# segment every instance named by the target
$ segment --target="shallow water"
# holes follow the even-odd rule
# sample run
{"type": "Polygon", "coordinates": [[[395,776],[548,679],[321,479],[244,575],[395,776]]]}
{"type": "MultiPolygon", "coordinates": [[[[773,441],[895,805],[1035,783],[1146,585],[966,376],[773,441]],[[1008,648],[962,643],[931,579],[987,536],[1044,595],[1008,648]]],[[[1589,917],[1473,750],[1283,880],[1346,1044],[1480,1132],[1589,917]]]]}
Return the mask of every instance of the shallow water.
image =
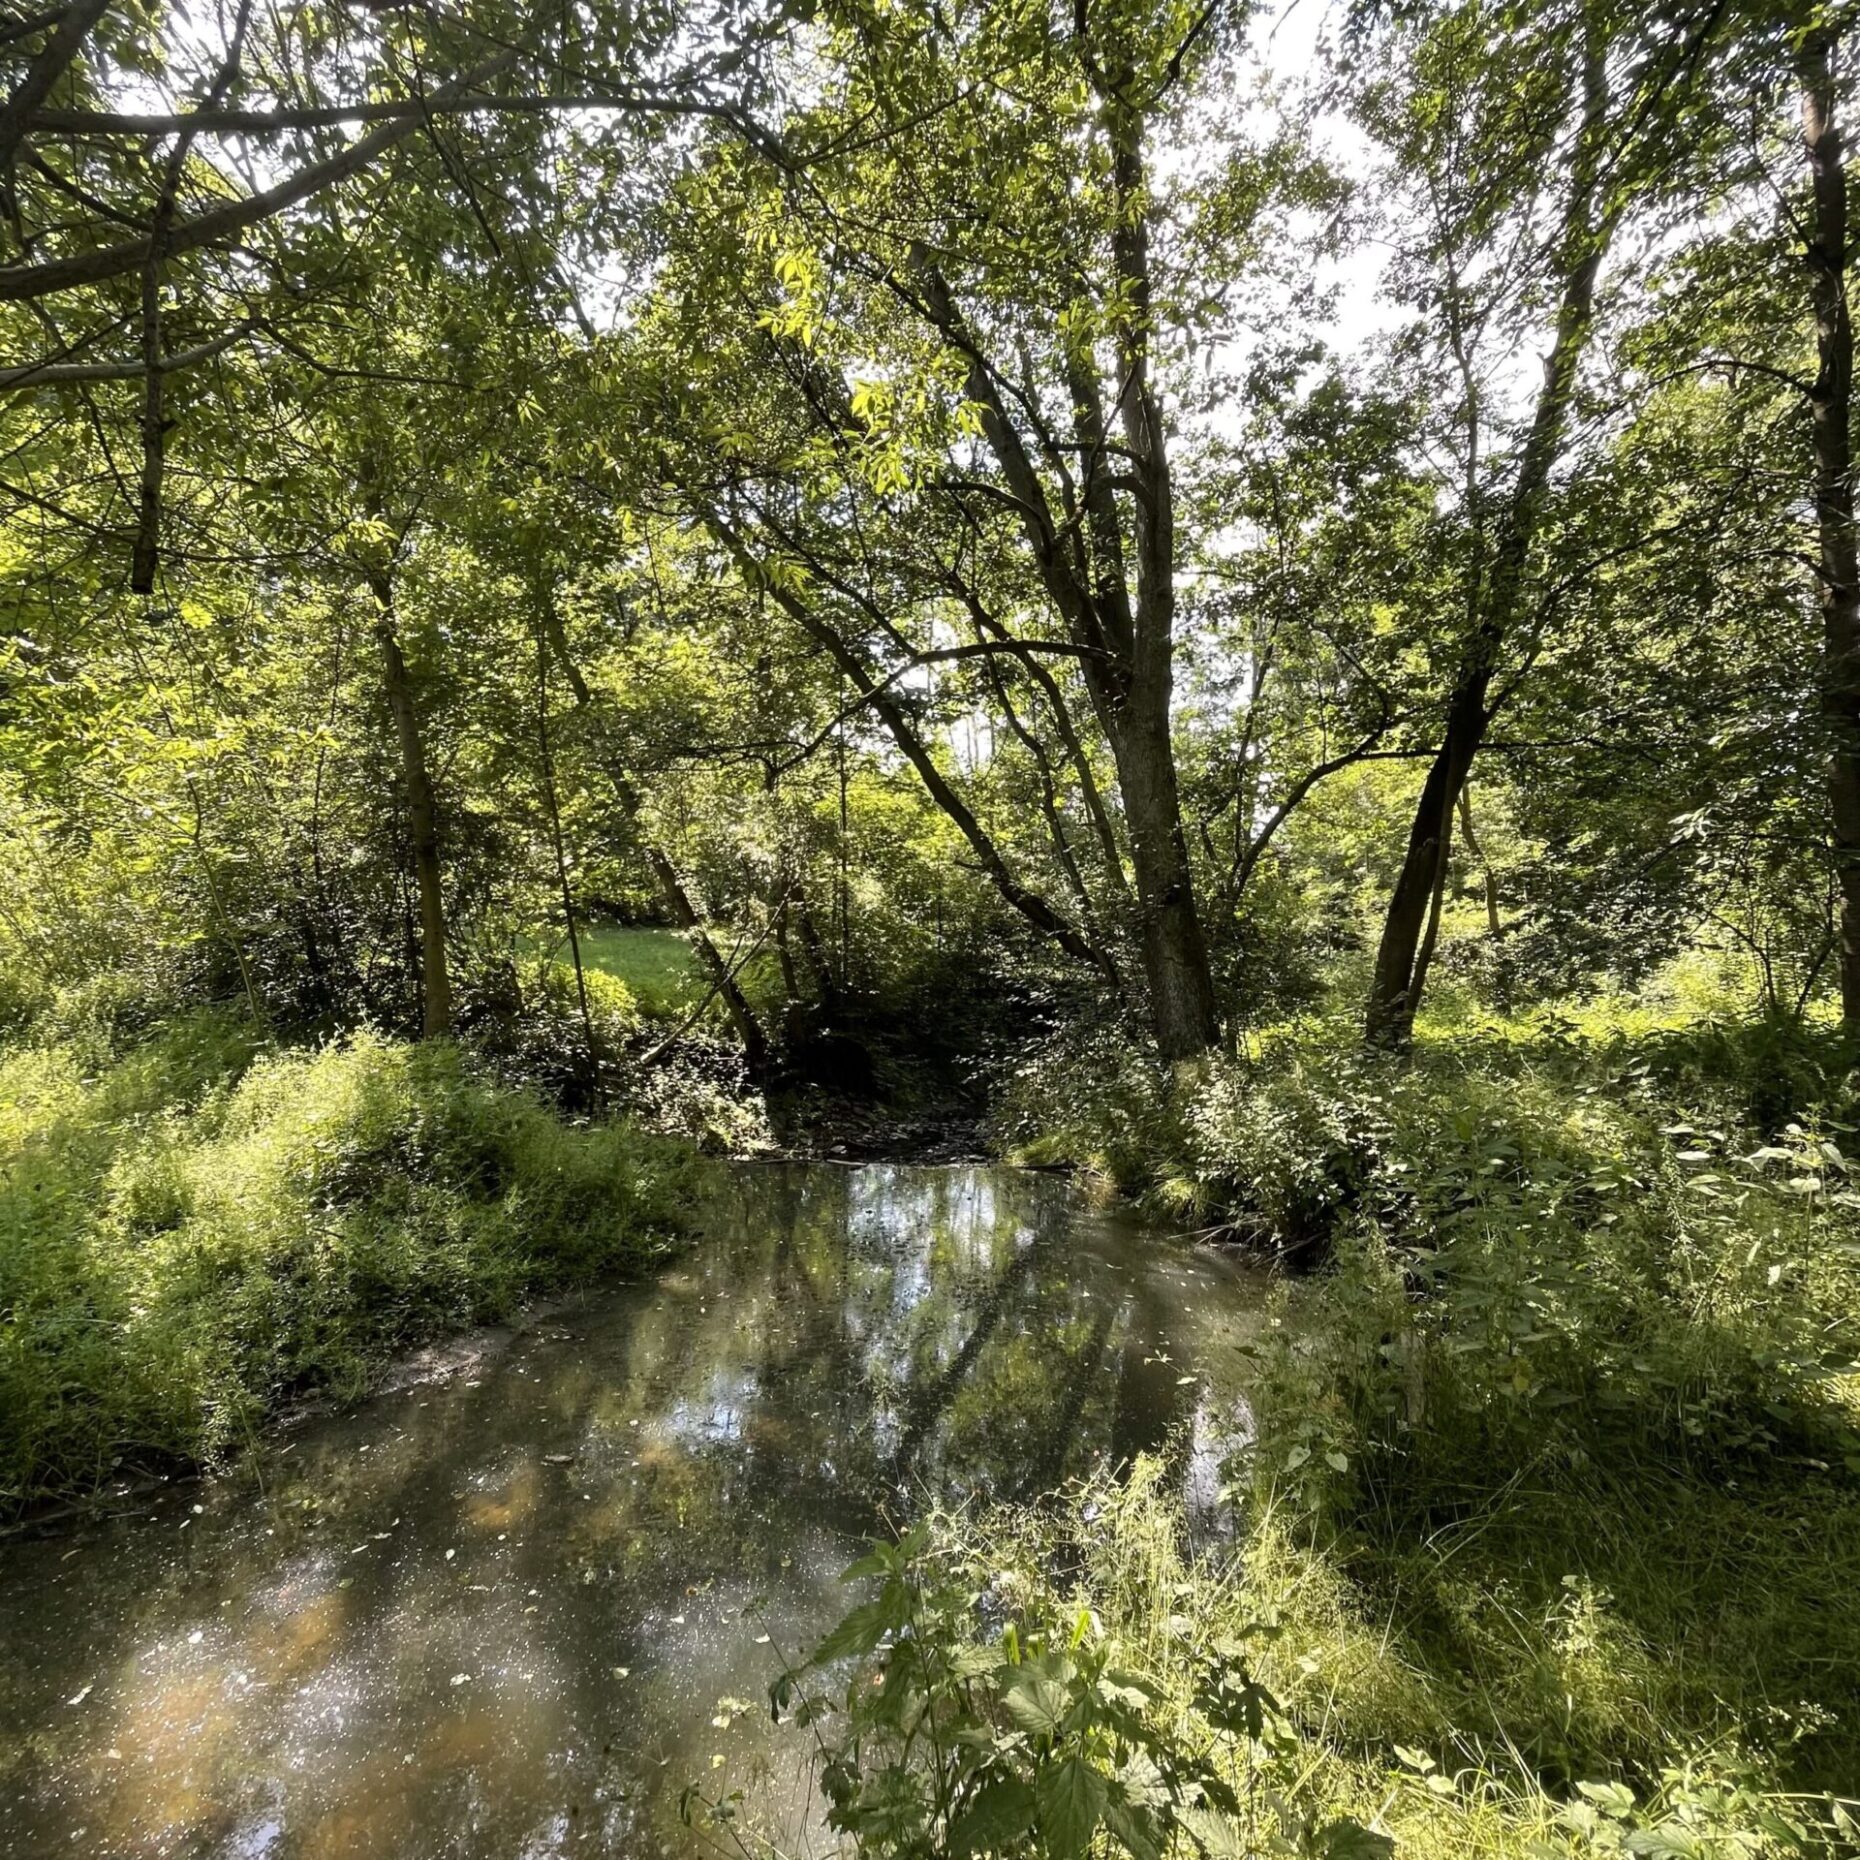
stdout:
{"type": "Polygon", "coordinates": [[[0,1547],[0,1855],[301,1857],[651,1855],[701,1850],[677,1817],[683,1787],[739,1788],[792,1851],[823,1845],[808,1796],[803,1734],[769,1725],[767,1683],[848,1605],[836,1577],[866,1535],[934,1493],[1020,1495],[1168,1441],[1192,1506],[1211,1505],[1221,1456],[1246,1426],[1239,1348],[1256,1322],[1260,1284],[1237,1265],[1171,1243],[1055,1180],[992,1169],[794,1166],[731,1169],[701,1217],[707,1238],[655,1278],[450,1355],[451,1368],[302,1428],[254,1474],[177,1488],[104,1525],[0,1547]]]}

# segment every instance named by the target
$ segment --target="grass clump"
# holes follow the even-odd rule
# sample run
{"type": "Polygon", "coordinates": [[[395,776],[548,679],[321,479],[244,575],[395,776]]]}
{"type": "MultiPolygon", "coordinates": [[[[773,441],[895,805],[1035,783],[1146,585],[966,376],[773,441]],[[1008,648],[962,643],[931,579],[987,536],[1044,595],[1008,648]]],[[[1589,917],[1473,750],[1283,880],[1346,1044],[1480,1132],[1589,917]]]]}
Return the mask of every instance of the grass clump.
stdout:
{"type": "Polygon", "coordinates": [[[92,1022],[8,1051],[0,1066],[0,1507],[90,1489],[121,1465],[215,1459],[283,1398],[318,1387],[354,1392],[382,1357],[424,1338],[506,1312],[521,1294],[625,1268],[658,1250],[688,1197],[686,1150],[617,1125],[570,1127],[528,1094],[500,1087],[453,1045],[402,1045],[365,1032],[321,1049],[262,1053],[239,1020],[207,1012],[178,1018],[121,1048],[92,1022]]]}
{"type": "MultiPolygon", "coordinates": [[[[867,1578],[866,1595],[806,1665],[777,1684],[775,1702],[812,1727],[832,1823],[862,1856],[930,1855],[1232,1857],[1278,1853],[1320,1860],[1386,1860],[1390,1854],[1572,1860],[1619,1854],[1717,1860],[1840,1852],[1856,1828],[1845,1805],[1780,1789],[1761,1761],[1729,1744],[1688,1746],[1632,1784],[1609,1772],[1551,1787],[1519,1750],[1453,1729],[1458,1702],[1332,1567],[1303,1547],[1283,1505],[1258,1508],[1237,1545],[1193,1548],[1162,1462],[1142,1459],[1122,1484],[1100,1474],[1038,1509],[943,1512],[850,1572],[867,1578]]],[[[703,1818],[745,1838],[754,1804],[739,1797],[699,1801],[703,1818]]]]}

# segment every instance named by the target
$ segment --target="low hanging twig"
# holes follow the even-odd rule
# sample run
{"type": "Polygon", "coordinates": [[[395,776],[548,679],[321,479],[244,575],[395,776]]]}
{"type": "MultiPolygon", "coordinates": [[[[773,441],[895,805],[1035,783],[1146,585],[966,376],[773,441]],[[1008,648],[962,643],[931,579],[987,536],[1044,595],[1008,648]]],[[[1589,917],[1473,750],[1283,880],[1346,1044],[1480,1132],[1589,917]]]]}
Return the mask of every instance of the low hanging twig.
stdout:
{"type": "Polygon", "coordinates": [[[770,914],[768,921],[752,942],[732,956],[706,992],[682,1022],[636,1061],[641,1070],[647,1070],[662,1062],[669,1052],[691,1029],[727,983],[731,982],[772,933],[794,889],[791,883],[770,914]]]}

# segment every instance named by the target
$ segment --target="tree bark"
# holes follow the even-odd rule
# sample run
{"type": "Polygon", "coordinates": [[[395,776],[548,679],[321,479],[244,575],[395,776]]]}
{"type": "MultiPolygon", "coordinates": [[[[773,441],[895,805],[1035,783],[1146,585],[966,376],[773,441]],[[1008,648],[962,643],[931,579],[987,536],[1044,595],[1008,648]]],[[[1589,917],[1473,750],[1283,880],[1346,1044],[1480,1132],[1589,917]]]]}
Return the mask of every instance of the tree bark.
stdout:
{"type": "Polygon", "coordinates": [[[554,862],[572,962],[591,1083],[591,1094],[597,1105],[601,1094],[600,1058],[577,925],[565,835],[562,827],[549,726],[548,647],[545,628],[537,629],[537,719],[542,793],[549,824],[554,862]]]}
{"type": "Polygon", "coordinates": [[[1818,544],[1818,593],[1824,629],[1821,706],[1830,741],[1829,778],[1831,838],[1841,899],[1838,947],[1843,1031],[1860,1034],[1860,561],[1856,543],[1852,442],[1853,331],[1846,296],[1848,212],[1843,143],[1836,117],[1833,67],[1837,35],[1821,27],[1806,34],[1797,57],[1805,153],[1813,187],[1806,253],[1816,330],[1818,371],[1810,399],[1818,544]]]}
{"type": "Polygon", "coordinates": [[[1518,619],[1525,596],[1529,555],[1536,538],[1551,472],[1564,440],[1578,368],[1592,328],[1595,282],[1614,222],[1599,202],[1608,102],[1604,46],[1592,27],[1585,37],[1582,65],[1583,111],[1561,241],[1563,279],[1554,341],[1478,609],[1451,693],[1442,743],[1429,767],[1385,918],[1365,1018],[1368,1041],[1398,1049],[1408,1045],[1425,978],[1418,965],[1420,947],[1448,854],[1454,811],[1492,717],[1489,695],[1500,651],[1518,619]]]}
{"type": "Polygon", "coordinates": [[[1172,1062],[1193,1057],[1213,1046],[1219,1033],[1209,957],[1195,901],[1187,843],[1182,823],[1170,724],[1171,681],[1166,658],[1159,670],[1135,683],[1112,738],[1136,884],[1139,941],[1150,1000],[1151,1021],[1160,1056],[1172,1062]]]}
{"type": "Polygon", "coordinates": [[[376,605],[375,636],[382,652],[385,692],[396,730],[409,813],[410,837],[419,905],[422,1030],[425,1038],[442,1038],[451,1032],[452,1008],[446,941],[442,867],[440,857],[435,796],[428,769],[409,675],[398,635],[392,583],[385,571],[375,569],[366,574],[376,605]]]}

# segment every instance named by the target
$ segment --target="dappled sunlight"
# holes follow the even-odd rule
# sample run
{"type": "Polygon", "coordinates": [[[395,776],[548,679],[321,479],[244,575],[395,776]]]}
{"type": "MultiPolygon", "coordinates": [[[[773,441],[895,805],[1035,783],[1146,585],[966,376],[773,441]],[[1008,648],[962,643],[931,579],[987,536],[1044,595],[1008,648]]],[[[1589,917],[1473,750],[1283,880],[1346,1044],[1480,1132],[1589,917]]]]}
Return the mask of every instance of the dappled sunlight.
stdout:
{"type": "Polygon", "coordinates": [[[932,1488],[1007,1491],[1182,1438],[1181,1489],[1198,1493],[1223,1434],[1189,1339],[1245,1335],[1258,1290],[1231,1264],[1164,1249],[1127,1218],[1090,1208],[1057,1182],[978,1171],[751,1169],[721,1175],[707,1212],[708,1242],[648,1286],[587,1302],[488,1349],[458,1349],[452,1374],[406,1381],[354,1413],[302,1426],[262,1470],[263,1492],[238,1479],[163,1496],[121,1523],[12,1548],[1,1583],[0,1730],[29,1747],[17,1782],[23,1817],[0,1833],[0,1853],[25,1855],[87,1827],[127,1854],[441,1856],[462,1841],[513,1854],[562,1854],[591,1839],[630,1853],[685,1850],[676,1797],[687,1784],[743,1792],[764,1824],[798,1833],[816,1813],[805,1747],[768,1722],[766,1687],[844,1606],[839,1574],[864,1534],[932,1488]],[[55,1578],[61,1619],[78,1610],[93,1626],[82,1641],[59,1634],[42,1601],[55,1578]]]}

